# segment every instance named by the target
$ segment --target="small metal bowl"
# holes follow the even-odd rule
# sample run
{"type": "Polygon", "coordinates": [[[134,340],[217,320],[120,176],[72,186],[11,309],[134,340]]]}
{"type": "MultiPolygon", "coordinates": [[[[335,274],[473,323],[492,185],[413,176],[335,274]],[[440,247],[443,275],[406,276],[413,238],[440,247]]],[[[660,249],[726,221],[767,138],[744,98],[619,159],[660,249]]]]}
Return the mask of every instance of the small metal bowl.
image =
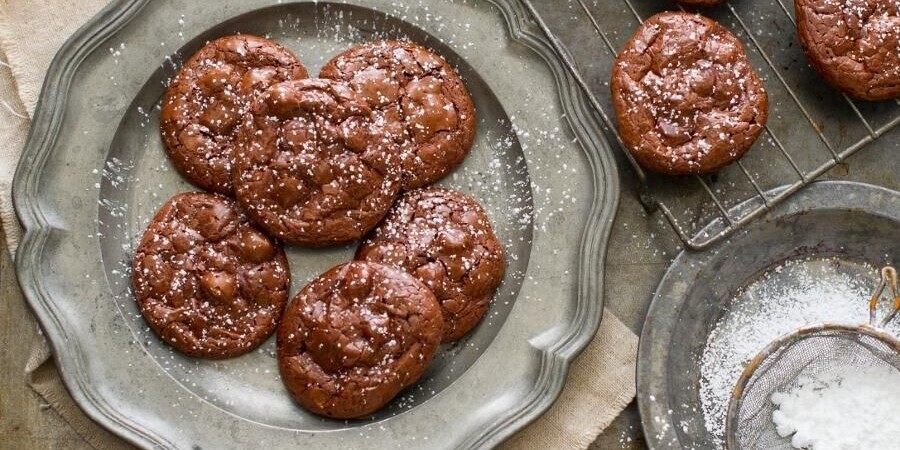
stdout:
{"type": "MultiPolygon", "coordinates": [[[[816,182],[776,208],[761,220],[705,252],[683,252],[673,261],[658,287],[643,327],[638,359],[638,403],[649,448],[717,448],[721,441],[707,431],[700,400],[700,361],[710,333],[735,302],[744,288],[760,279],[769,270],[787,261],[811,258],[834,258],[850,273],[868,278],[869,274],[855,268],[889,265],[900,257],[900,192],[861,183],[841,182],[816,182]]],[[[755,206],[755,202],[736,206],[736,212],[755,206]]]]}

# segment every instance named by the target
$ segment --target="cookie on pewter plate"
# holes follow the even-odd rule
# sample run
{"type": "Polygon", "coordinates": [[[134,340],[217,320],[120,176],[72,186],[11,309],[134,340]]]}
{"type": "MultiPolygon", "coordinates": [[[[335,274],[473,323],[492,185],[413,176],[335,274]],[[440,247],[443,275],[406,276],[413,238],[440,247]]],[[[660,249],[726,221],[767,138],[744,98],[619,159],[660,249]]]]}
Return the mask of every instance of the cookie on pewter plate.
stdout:
{"type": "Polygon", "coordinates": [[[218,195],[203,193],[186,193],[176,195],[166,202],[150,222],[134,254],[132,278],[133,290],[139,307],[150,328],[168,344],[188,355],[209,358],[228,358],[248,352],[262,343],[275,330],[287,300],[290,278],[287,259],[279,244],[257,230],[237,208],[233,201],[218,195]]]}
{"type": "Polygon", "coordinates": [[[324,65],[320,72],[320,77],[347,81],[364,97],[394,138],[403,145],[404,158],[403,188],[407,190],[428,185],[445,176],[461,163],[469,152],[473,143],[477,124],[472,100],[460,77],[446,61],[422,46],[408,42],[387,40],[360,44],[338,55],[324,65]]]}
{"type": "Polygon", "coordinates": [[[390,207],[400,188],[400,157],[397,145],[376,122],[367,103],[345,83],[320,78],[284,82],[271,87],[257,98],[242,130],[240,147],[235,156],[235,196],[256,223],[274,235],[288,242],[316,247],[340,244],[358,239],[376,225],[390,207]]]}
{"type": "Polygon", "coordinates": [[[384,406],[402,390],[420,378],[438,348],[442,326],[440,307],[429,289],[410,275],[396,268],[379,264],[355,261],[334,267],[311,282],[298,293],[288,307],[277,333],[277,349],[280,372],[284,385],[296,401],[311,412],[329,417],[346,419],[369,415],[384,406]]]}
{"type": "Polygon", "coordinates": [[[882,100],[900,97],[900,1],[894,0],[795,0],[798,35],[812,66],[831,84],[854,97],[866,100],[882,100]]]}
{"type": "Polygon", "coordinates": [[[491,227],[490,221],[482,207],[472,198],[460,192],[443,188],[429,188],[411,191],[403,195],[380,224],[367,238],[357,251],[357,259],[394,265],[412,274],[431,288],[441,305],[444,317],[443,342],[452,341],[462,337],[478,324],[490,305],[493,295],[503,278],[505,262],[502,247],[491,227]]]}
{"type": "Polygon", "coordinates": [[[233,190],[232,181],[233,150],[238,127],[252,97],[260,91],[277,82],[307,77],[307,71],[297,58],[288,50],[275,42],[251,35],[235,35],[221,38],[207,44],[190,58],[171,82],[163,99],[160,117],[160,129],[166,152],[178,171],[191,182],[204,189],[231,196],[233,190]]]}
{"type": "Polygon", "coordinates": [[[650,171],[674,175],[713,173],[743,156],[763,130],[767,118],[768,100],[762,81],[750,65],[743,46],[735,36],[719,24],[700,15],[678,12],[665,12],[653,16],[641,25],[616,59],[611,82],[612,97],[622,140],[637,162],[650,171]]]}

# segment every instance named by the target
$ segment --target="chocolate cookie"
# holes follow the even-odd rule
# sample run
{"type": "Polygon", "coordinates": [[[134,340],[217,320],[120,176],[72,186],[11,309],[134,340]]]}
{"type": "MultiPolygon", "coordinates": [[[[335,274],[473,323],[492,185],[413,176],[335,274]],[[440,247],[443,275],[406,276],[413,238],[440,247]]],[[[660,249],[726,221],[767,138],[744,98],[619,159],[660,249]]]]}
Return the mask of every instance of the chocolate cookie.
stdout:
{"type": "Polygon", "coordinates": [[[334,245],[358,239],[375,226],[391,205],[400,187],[400,155],[396,144],[376,122],[367,103],[345,83],[330,80],[310,79],[285,82],[272,86],[256,99],[242,131],[240,148],[235,157],[235,193],[238,200],[257,223],[274,235],[289,242],[310,246],[334,245]]]}
{"type": "Polygon", "coordinates": [[[447,62],[424,47],[406,41],[379,41],[358,45],[333,58],[320,70],[320,77],[347,81],[366,99],[390,133],[404,148],[403,172],[403,188],[407,190],[431,184],[446,175],[462,162],[470,150],[475,136],[476,124],[473,102],[461,79],[447,62]]]}
{"type": "Polygon", "coordinates": [[[882,100],[900,97],[900,2],[893,0],[795,0],[796,19],[799,38],[812,65],[829,83],[856,98],[867,100],[882,100]]]}
{"type": "Polygon", "coordinates": [[[692,6],[712,6],[720,3],[724,0],[676,0],[676,2],[683,5],[692,6]]]}
{"type": "Polygon", "coordinates": [[[163,144],[169,157],[180,173],[193,183],[207,190],[228,195],[233,194],[232,182],[233,146],[242,115],[246,112],[249,100],[258,92],[277,82],[307,77],[306,69],[290,51],[267,39],[249,35],[236,35],[221,38],[207,44],[189,59],[169,85],[162,104],[160,123],[163,144]]]}
{"type": "Polygon", "coordinates": [[[442,326],[442,319],[438,303],[429,289],[410,275],[395,268],[373,263],[351,262],[334,267],[311,282],[298,293],[288,307],[277,334],[278,362],[283,383],[297,402],[313,413],[335,418],[354,418],[371,414],[389,402],[403,389],[419,379],[438,348],[442,326]]]}
{"type": "Polygon", "coordinates": [[[246,353],[262,343],[275,329],[287,301],[290,274],[285,254],[278,244],[253,227],[232,201],[222,196],[203,193],[185,193],[171,197],[155,215],[144,234],[134,255],[132,279],[134,293],[143,316],[149,325],[164,341],[187,355],[209,358],[226,358],[246,353]]]}
{"type": "Polygon", "coordinates": [[[357,251],[357,259],[395,265],[414,275],[431,289],[441,304],[444,317],[443,342],[460,339],[478,323],[489,307],[493,294],[503,279],[505,262],[502,248],[491,227],[489,219],[480,205],[472,198],[459,192],[443,188],[427,188],[408,192],[401,197],[382,222],[363,243],[357,251]]]}
{"type": "Polygon", "coordinates": [[[651,17],[639,28],[616,59],[612,77],[611,90],[621,138],[638,163],[650,171],[667,174],[701,174],[713,172],[740,158],[750,147],[763,129],[767,118],[768,100],[762,81],[750,65],[743,47],[736,37],[718,23],[699,15],[677,12],[664,12],[651,17]]]}

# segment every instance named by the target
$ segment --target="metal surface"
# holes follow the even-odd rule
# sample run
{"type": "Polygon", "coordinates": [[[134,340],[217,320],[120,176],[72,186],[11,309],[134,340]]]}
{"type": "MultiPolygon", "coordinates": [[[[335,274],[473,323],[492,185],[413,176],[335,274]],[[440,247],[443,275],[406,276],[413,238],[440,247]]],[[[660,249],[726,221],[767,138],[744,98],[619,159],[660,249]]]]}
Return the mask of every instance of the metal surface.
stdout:
{"type": "Polygon", "coordinates": [[[728,405],[726,421],[726,449],[791,449],[791,435],[783,436],[778,433],[772,418],[776,407],[771,400],[774,393],[792,390],[801,378],[831,373],[835,370],[861,370],[876,368],[900,371],[900,340],[884,329],[900,309],[900,297],[896,270],[889,265],[881,270],[881,278],[869,302],[869,323],[857,326],[844,324],[826,323],[801,328],[780,337],[761,350],[744,369],[735,386],[728,405]],[[882,294],[889,285],[892,296],[885,309],[885,317],[879,322],[877,317],[882,294]]]}
{"type": "Polygon", "coordinates": [[[853,100],[836,90],[829,88],[808,66],[796,36],[792,4],[787,0],[777,0],[726,2],[719,7],[697,10],[726,25],[744,42],[753,63],[766,81],[770,104],[770,119],[761,138],[741,161],[713,176],[694,176],[697,185],[690,188],[702,193],[685,202],[684,181],[671,181],[671,177],[645,173],[625,149],[612,118],[610,97],[607,91],[598,97],[581,74],[586,65],[611,67],[617,51],[628,37],[627,26],[636,29],[643,19],[660,11],[684,8],[670,1],[648,1],[622,0],[618,2],[575,0],[577,20],[588,22],[596,35],[596,47],[602,49],[592,55],[602,61],[583,61],[571,56],[571,51],[542,18],[545,12],[532,0],[522,0],[549,39],[603,121],[608,135],[626,155],[640,182],[640,199],[649,212],[660,211],[687,248],[694,250],[706,249],[755,220],[828,171],[900,123],[900,100],[875,103],[853,100]],[[727,208],[750,198],[759,199],[759,205],[736,215],[727,208]],[[696,234],[686,222],[705,224],[711,215],[718,216],[720,226],[704,229],[696,234]],[[779,170],[760,172],[759,159],[769,164],[776,159],[780,162],[779,170]],[[764,189],[782,185],[787,187],[770,196],[764,189]],[[702,210],[711,210],[712,214],[696,213],[702,210]],[[791,129],[799,124],[804,130],[791,129]],[[679,214],[686,207],[690,212],[679,214]]]}
{"type": "MultiPolygon", "coordinates": [[[[645,437],[650,448],[716,448],[718,441],[707,430],[700,404],[700,359],[711,331],[717,322],[740,301],[749,301],[740,293],[771,269],[789,260],[818,262],[825,258],[835,258],[842,268],[853,273],[870,265],[881,266],[900,258],[900,192],[858,183],[836,182],[816,182],[781,204],[761,218],[705,252],[683,251],[673,262],[658,286],[644,324],[638,358],[638,400],[645,437]]],[[[757,207],[759,200],[752,200],[731,210],[735,215],[757,207]]]]}
{"type": "Polygon", "coordinates": [[[771,399],[775,393],[790,391],[798,386],[799,380],[836,375],[835,371],[863,371],[870,369],[900,371],[900,342],[889,333],[867,325],[853,326],[838,324],[822,324],[817,326],[805,327],[780,338],[765,348],[751,363],[738,381],[728,411],[726,438],[726,448],[730,450],[750,449],[765,450],[792,450],[792,435],[783,437],[777,432],[772,413],[778,408],[771,399]]]}
{"type": "Polygon", "coordinates": [[[837,369],[862,370],[873,367],[900,370],[900,340],[884,329],[900,309],[900,295],[896,270],[889,265],[882,269],[880,279],[868,303],[869,323],[857,326],[844,324],[826,323],[803,327],[780,337],[761,350],[745,367],[733,390],[727,409],[725,442],[728,449],[791,449],[791,435],[781,437],[771,416],[776,407],[771,400],[773,393],[788,391],[797,386],[797,380],[804,377],[826,374],[837,369]],[[890,286],[890,295],[884,317],[880,322],[877,317],[883,292],[890,286]]]}
{"type": "MultiPolygon", "coordinates": [[[[225,0],[212,9],[190,1],[118,0],[105,9],[63,46],[50,69],[14,184],[14,205],[27,232],[17,254],[17,273],[27,299],[46,332],[66,386],[87,415],[138,446],[167,448],[286,447],[344,448],[353,447],[492,447],[550,407],[563,386],[568,364],[590,340],[599,325],[603,308],[603,267],[610,228],[618,200],[618,180],[612,156],[586,101],[537,29],[532,29],[518,3],[502,1],[472,4],[422,0],[403,4],[387,0],[340,3],[225,0]],[[434,47],[459,69],[473,95],[480,119],[479,133],[471,156],[444,184],[469,192],[485,204],[510,260],[507,276],[485,320],[472,335],[458,345],[444,349],[422,381],[384,411],[365,421],[334,421],[311,416],[292,403],[278,380],[271,341],[259,351],[229,361],[198,361],[173,352],[145,329],[129,292],[129,253],[153,211],[173,193],[191,189],[167,163],[157,133],[158,100],[179,61],[210,37],[237,32],[266,34],[295,51],[313,72],[330,56],[358,41],[381,37],[406,37],[434,47]]],[[[350,258],[352,247],[325,250],[289,249],[294,291],[327,267],[350,258]]]]}

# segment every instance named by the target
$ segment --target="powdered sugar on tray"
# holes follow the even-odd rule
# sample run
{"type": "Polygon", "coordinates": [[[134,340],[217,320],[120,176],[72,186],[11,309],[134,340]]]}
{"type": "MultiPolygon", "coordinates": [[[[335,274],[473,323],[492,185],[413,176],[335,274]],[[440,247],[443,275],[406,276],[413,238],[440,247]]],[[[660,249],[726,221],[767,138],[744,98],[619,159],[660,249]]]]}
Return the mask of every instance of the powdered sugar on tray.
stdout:
{"type": "MultiPolygon", "coordinates": [[[[489,66],[469,66],[478,60],[466,56],[477,47],[490,55],[493,43],[470,42],[469,21],[480,20],[478,15],[447,17],[438,12],[448,9],[414,1],[387,6],[385,15],[364,13],[360,8],[334,3],[260,12],[244,26],[209,33],[207,37],[241,30],[268,37],[293,50],[314,74],[329,58],[359,42],[381,38],[408,39],[429,46],[449,59],[474,95],[479,123],[474,150],[459,167],[439,184],[472,194],[487,211],[507,259],[506,277],[482,322],[481,333],[442,348],[419,384],[409,388],[365,427],[377,427],[377,420],[411,409],[446,388],[471,367],[511,315],[515,304],[545,304],[558,311],[558,297],[547,298],[519,291],[524,283],[539,283],[542,278],[567,279],[578,273],[566,264],[546,263],[577,258],[577,245],[543,248],[547,256],[529,261],[534,238],[561,233],[584,220],[592,199],[587,157],[578,148],[571,130],[557,104],[549,105],[552,91],[497,91],[498,99],[481,75],[488,75],[489,81],[545,69],[525,54],[507,58],[493,55],[489,66]],[[426,25],[429,30],[447,28],[445,33],[429,34],[399,21],[404,19],[426,25]],[[475,67],[490,67],[489,71],[476,73],[475,67]]],[[[236,359],[208,361],[185,358],[162,343],[145,324],[131,292],[131,267],[133,248],[160,205],[173,194],[198,189],[180,177],[163,152],[159,132],[159,94],[187,57],[199,46],[192,17],[176,17],[178,31],[152,47],[161,47],[160,67],[127,108],[104,166],[96,168],[90,191],[99,190],[98,229],[83,230],[90,238],[100,239],[107,279],[85,273],[92,283],[108,283],[121,318],[122,332],[133,335],[125,352],[149,357],[188,394],[172,405],[180,419],[206,407],[186,400],[195,398],[247,419],[283,427],[345,428],[363,425],[318,422],[296,412],[296,407],[285,394],[277,373],[274,340],[270,340],[253,352],[236,359]]],[[[352,258],[355,245],[311,250],[290,245],[286,250],[291,263],[292,295],[323,270],[352,258]]],[[[107,54],[118,67],[127,67],[138,45],[131,41],[112,45],[107,54]]]]}
{"type": "MultiPolygon", "coordinates": [[[[753,356],[778,337],[802,326],[825,322],[845,323],[855,325],[868,321],[867,301],[876,281],[877,271],[875,267],[865,264],[856,264],[834,258],[789,261],[769,271],[735,296],[729,309],[715,325],[709,336],[700,361],[700,399],[706,427],[721,448],[724,435],[726,410],[731,392],[743,369],[753,356]]],[[[896,324],[887,330],[896,335],[900,330],[896,324]]]]}
{"type": "Polygon", "coordinates": [[[772,402],[778,406],[772,418],[777,427],[778,434],[783,437],[791,436],[791,445],[796,448],[811,448],[817,450],[835,450],[856,448],[867,449],[900,449],[900,422],[896,417],[900,403],[900,371],[892,367],[875,367],[862,368],[856,367],[842,367],[816,376],[806,375],[797,380],[796,386],[787,392],[777,392],[771,396],[772,402]]]}

